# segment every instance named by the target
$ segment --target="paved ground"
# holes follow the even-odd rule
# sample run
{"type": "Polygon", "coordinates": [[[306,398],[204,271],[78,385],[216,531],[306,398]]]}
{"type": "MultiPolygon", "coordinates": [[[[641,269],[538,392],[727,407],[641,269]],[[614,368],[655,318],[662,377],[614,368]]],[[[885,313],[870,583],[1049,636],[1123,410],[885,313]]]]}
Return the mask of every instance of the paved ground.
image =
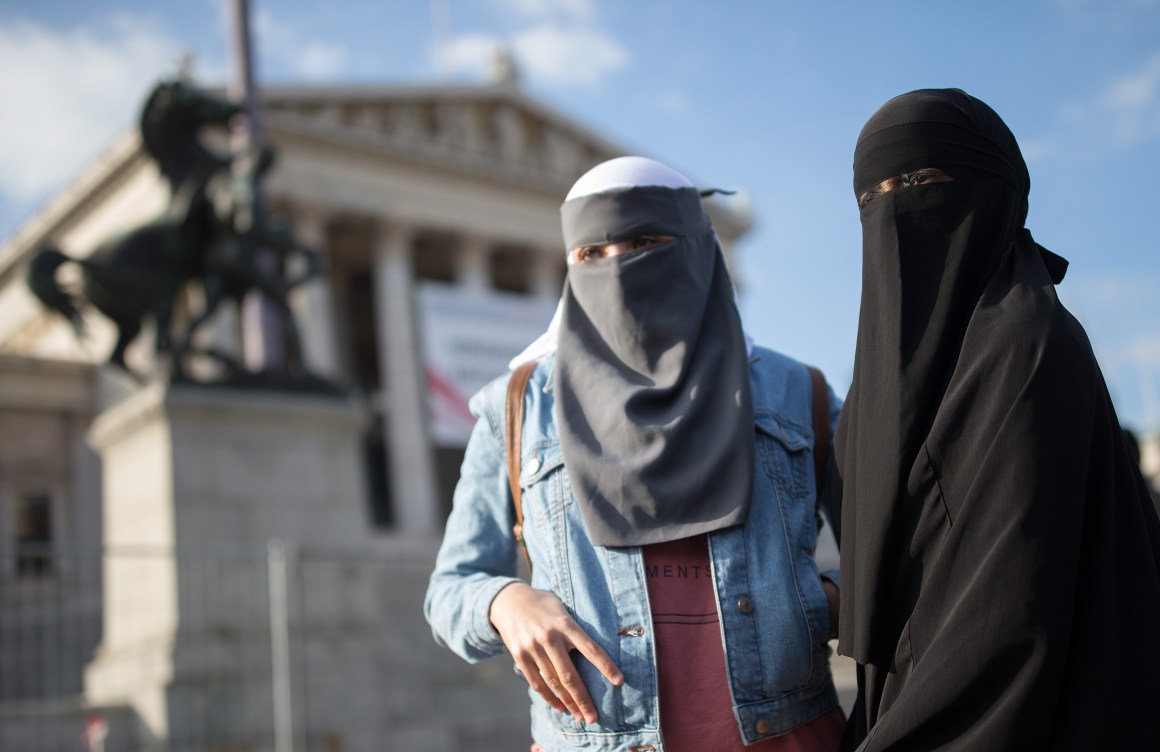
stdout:
{"type": "Polygon", "coordinates": [[[856,663],[848,657],[838,655],[836,651],[837,640],[829,642],[832,651],[830,663],[841,705],[848,716],[854,704],[857,692],[856,681],[856,663]]]}

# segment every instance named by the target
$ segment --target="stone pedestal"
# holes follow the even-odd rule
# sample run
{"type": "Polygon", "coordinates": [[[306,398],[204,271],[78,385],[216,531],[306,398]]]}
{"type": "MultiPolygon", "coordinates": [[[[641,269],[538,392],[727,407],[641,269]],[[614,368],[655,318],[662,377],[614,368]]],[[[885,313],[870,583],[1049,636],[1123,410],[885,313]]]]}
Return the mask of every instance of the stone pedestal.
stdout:
{"type": "Polygon", "coordinates": [[[103,463],[105,572],[104,630],[102,642],[85,675],[86,695],[91,702],[120,702],[132,706],[140,721],[139,738],[165,745],[211,739],[224,724],[231,727],[217,736],[233,739],[270,739],[274,710],[267,543],[274,538],[320,550],[358,550],[371,544],[360,441],[365,413],[359,404],[333,397],[156,384],[145,388],[99,415],[89,436],[103,463]]]}

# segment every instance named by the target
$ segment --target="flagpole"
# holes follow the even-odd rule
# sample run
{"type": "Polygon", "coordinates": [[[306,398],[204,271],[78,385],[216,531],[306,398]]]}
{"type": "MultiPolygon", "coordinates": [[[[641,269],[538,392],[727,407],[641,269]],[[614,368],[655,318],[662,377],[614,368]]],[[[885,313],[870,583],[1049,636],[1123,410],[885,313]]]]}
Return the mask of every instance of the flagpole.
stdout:
{"type": "MultiPolygon", "coordinates": [[[[230,0],[233,70],[229,93],[242,107],[243,115],[235,127],[232,140],[235,173],[252,171],[262,143],[261,118],[254,73],[248,0],[230,0]]],[[[272,304],[257,291],[250,291],[242,302],[243,358],[250,371],[276,371],[286,367],[286,356],[281,322],[272,304]]],[[[249,215],[240,217],[243,229],[264,224],[264,201],[259,180],[254,179],[250,207],[241,207],[249,215]]],[[[276,266],[276,260],[267,251],[258,251],[257,263],[272,271],[276,266]]]]}

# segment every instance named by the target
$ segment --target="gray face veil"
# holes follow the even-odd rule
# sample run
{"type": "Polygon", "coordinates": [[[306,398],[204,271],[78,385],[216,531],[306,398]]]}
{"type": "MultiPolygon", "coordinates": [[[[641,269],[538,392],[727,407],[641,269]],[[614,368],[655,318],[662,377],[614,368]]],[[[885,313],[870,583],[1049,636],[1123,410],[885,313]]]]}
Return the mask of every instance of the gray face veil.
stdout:
{"type": "Polygon", "coordinates": [[[726,267],[696,188],[649,185],[617,188],[567,200],[561,210],[567,248],[625,240],[643,235],[672,236],[673,240],[652,249],[571,265],[563,296],[555,372],[555,413],[565,465],[592,542],[602,546],[642,545],[679,539],[743,523],[747,516],[754,471],[754,429],[746,344],[726,267]]]}

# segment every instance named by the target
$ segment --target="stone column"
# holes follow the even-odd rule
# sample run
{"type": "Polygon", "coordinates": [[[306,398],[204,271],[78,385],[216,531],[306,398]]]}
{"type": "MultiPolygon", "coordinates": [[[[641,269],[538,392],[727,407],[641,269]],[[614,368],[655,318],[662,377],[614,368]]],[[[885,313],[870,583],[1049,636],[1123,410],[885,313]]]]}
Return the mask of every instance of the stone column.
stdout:
{"type": "Polygon", "coordinates": [[[376,241],[374,279],[380,366],[384,387],[384,435],[388,448],[388,461],[391,490],[399,531],[406,534],[434,535],[439,530],[437,492],[432,451],[426,415],[425,376],[418,343],[413,301],[414,282],[411,255],[413,231],[404,225],[389,224],[381,227],[376,241]]]}
{"type": "Polygon", "coordinates": [[[335,307],[331,287],[327,275],[329,264],[329,251],[326,232],[328,219],[324,213],[315,209],[302,207],[294,210],[292,217],[293,234],[299,243],[318,252],[320,268],[317,276],[296,288],[290,295],[290,304],[299,327],[306,366],[314,374],[332,379],[341,376],[341,368],[337,345],[335,322],[335,307]]]}
{"type": "Polygon", "coordinates": [[[456,270],[457,282],[467,290],[475,292],[484,291],[491,288],[491,283],[489,265],[489,246],[484,240],[470,235],[462,239],[457,255],[457,266],[456,270]]]}

